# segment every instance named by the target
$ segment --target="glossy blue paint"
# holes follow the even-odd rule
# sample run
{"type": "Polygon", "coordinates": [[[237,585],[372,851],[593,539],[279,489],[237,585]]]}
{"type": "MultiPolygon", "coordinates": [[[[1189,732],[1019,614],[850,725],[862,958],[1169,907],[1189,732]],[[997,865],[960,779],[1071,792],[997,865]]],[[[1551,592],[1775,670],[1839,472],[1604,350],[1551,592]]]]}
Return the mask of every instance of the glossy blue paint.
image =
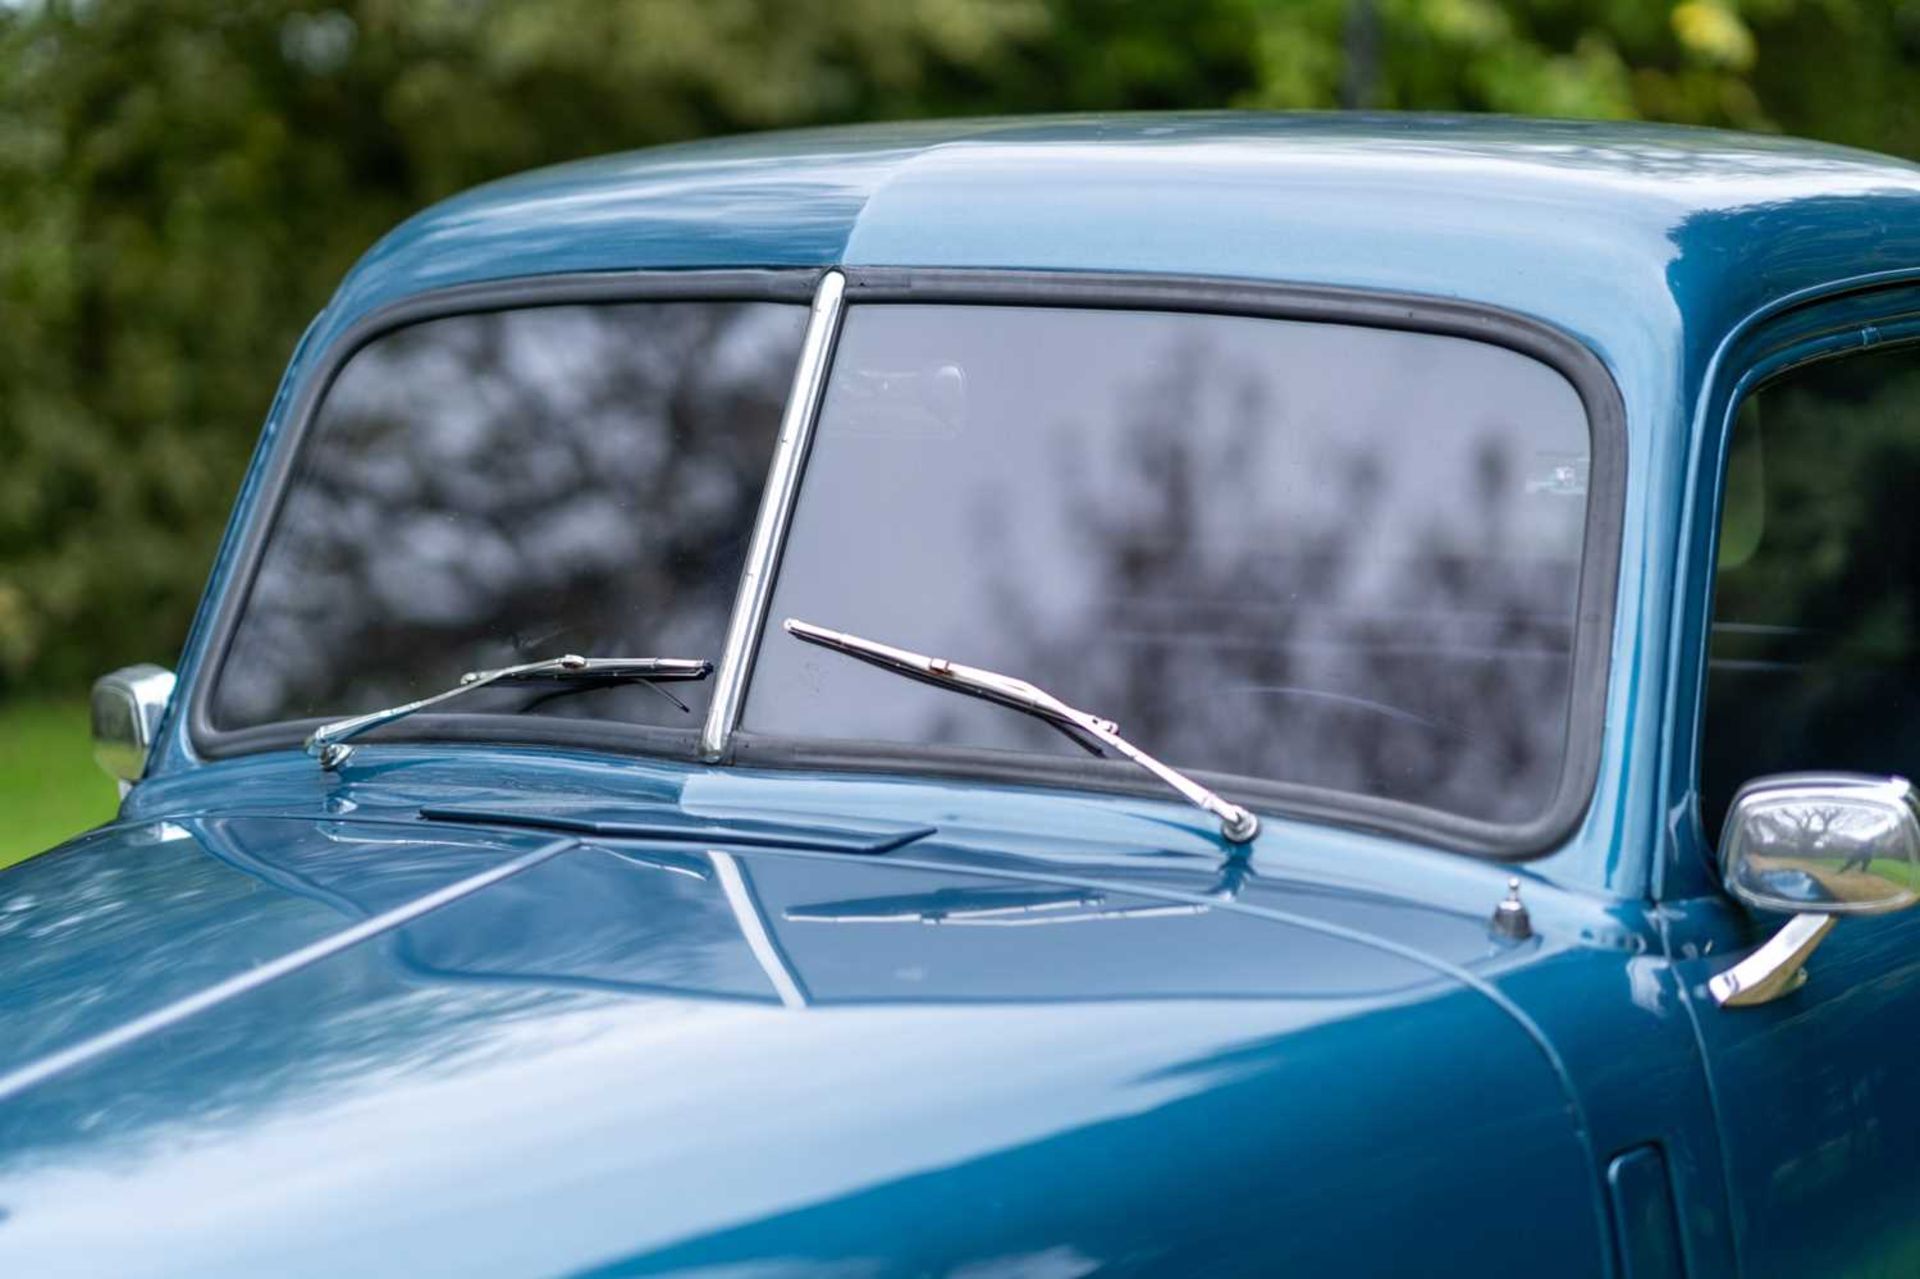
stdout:
{"type": "Polygon", "coordinates": [[[1710,1275],[1726,1228],[1700,1075],[1647,912],[1529,878],[1524,890],[1538,936],[1513,947],[1486,929],[1506,868],[1329,828],[1271,820],[1242,867],[1224,858],[1206,819],[1155,801],[868,777],[828,779],[530,751],[371,744],[337,777],[288,752],[237,759],[142,784],[118,825],[0,878],[0,970],[19,975],[0,1000],[0,1073],[537,847],[550,831],[419,817],[489,804],[657,832],[644,840],[607,839],[176,1027],[0,1102],[0,1260],[47,1273],[100,1260],[69,1248],[98,1179],[110,1176],[124,1236],[157,1273],[245,1273],[294,1243],[317,1272],[422,1254],[480,1273],[653,1272],[781,1258],[796,1274],[878,1258],[883,1271],[1001,1260],[1190,1272],[1288,1266],[1392,1274],[1428,1245],[1464,1274],[1497,1254],[1552,1273],[1604,1273],[1610,1232],[1599,1174],[1610,1150],[1656,1138],[1677,1154],[1676,1182],[1710,1275]],[[1201,1212],[1229,1186],[1259,1197],[1275,1227],[1255,1230],[1201,1212]],[[770,968],[722,882],[715,851],[737,866],[775,961],[770,968]],[[925,824],[935,830],[881,854],[845,852],[845,834],[925,824]],[[1038,906],[1021,927],[921,923],[920,915],[1038,906]],[[792,844],[778,849],[710,837],[772,812],[792,844]],[[1507,1239],[1516,1213],[1530,1222],[1518,1252],[1507,1239]]]}
{"type": "MultiPolygon", "coordinates": [[[[1160,847],[1158,879],[1132,886],[1120,864],[1166,844],[1149,815],[1119,817],[1099,876],[1024,858],[1021,876],[986,869],[936,835],[883,857],[672,841],[611,841],[563,853],[410,924],[0,1100],[0,1262],[9,1273],[326,1274],[431,1268],[478,1274],[662,1273],[705,1266],[776,1264],[786,1273],[945,1271],[967,1265],[1390,1272],[1406,1260],[1405,1205],[1436,1215],[1424,1239],[1472,1271],[1491,1250],[1542,1272],[1602,1274],[1604,1225],[1564,1081],[1528,1031],[1481,992],[1480,964],[1509,962],[1477,917],[1382,893],[1247,880],[1235,902],[1201,901],[1220,860],[1160,847]],[[1075,902],[1027,927],[928,926],[909,916],[924,903],[974,912],[1041,900],[1075,902]],[[1214,1211],[1227,1191],[1300,1206],[1284,1228],[1252,1229],[1214,1211]],[[1490,1134],[1525,1178],[1436,1176],[1481,1158],[1490,1134]],[[115,1229],[77,1249],[73,1231],[110,1197],[115,1229]],[[1420,1044],[1419,1086],[1397,1070],[1352,1070],[1353,1061],[1400,1061],[1420,1044]],[[1522,1241],[1507,1239],[1516,1210],[1532,1222],[1522,1241]]],[[[0,1071],[32,1058],[48,1006],[72,1010],[55,1038],[84,1033],[343,926],[527,853],[541,834],[320,811],[301,812],[289,786],[261,817],[218,811],[182,823],[133,821],[20,867],[0,898],[0,967],[16,975],[0,1005],[0,1071]],[[129,901],[124,866],[146,857],[193,890],[129,901]],[[195,901],[213,901],[224,944],[209,947],[195,901]],[[76,900],[124,903],[103,915],[74,917],[76,900]]],[[[421,789],[459,791],[457,768],[421,789]]]]}
{"type": "MultiPolygon", "coordinates": [[[[570,165],[478,188],[398,227],[353,271],[294,356],[233,519],[246,526],[288,408],[332,343],[372,310],[431,288],[512,276],[659,267],[887,265],[1166,272],[1383,289],[1472,300],[1542,318],[1593,348],[1615,377],[1628,411],[1628,487],[1599,789],[1565,847],[1517,868],[1274,815],[1241,861],[1197,812],[1165,801],[903,777],[767,772],[533,748],[367,744],[337,776],[289,750],[200,762],[176,716],[117,824],[0,874],[0,1073],[0,1132],[0,1273],[953,1273],[1629,1273],[1682,1260],[1689,1276],[1811,1272],[1917,1254],[1903,1216],[1920,1113],[1900,1099],[1920,943],[1908,918],[1843,924],[1815,994],[1735,1015],[1705,1000],[1703,982],[1766,932],[1720,897],[1694,813],[1693,731],[1724,424],[1747,378],[1920,314],[1895,283],[1920,274],[1920,169],[1876,156],[1782,140],[1635,126],[1406,117],[1172,116],[928,123],[736,139],[570,165]],[[501,879],[337,951],[341,931],[495,872],[501,879]],[[1519,877],[1536,935],[1504,944],[1486,926],[1510,874],[1519,877]],[[265,981],[237,980],[311,946],[331,953],[265,981]],[[152,1029],[68,1061],[59,1052],[149,1023],[152,1029]],[[581,842],[523,868],[559,832],[581,842]]],[[[207,664],[199,626],[181,663],[183,690],[207,664]]],[[[232,533],[206,597],[227,589],[232,533]]]]}

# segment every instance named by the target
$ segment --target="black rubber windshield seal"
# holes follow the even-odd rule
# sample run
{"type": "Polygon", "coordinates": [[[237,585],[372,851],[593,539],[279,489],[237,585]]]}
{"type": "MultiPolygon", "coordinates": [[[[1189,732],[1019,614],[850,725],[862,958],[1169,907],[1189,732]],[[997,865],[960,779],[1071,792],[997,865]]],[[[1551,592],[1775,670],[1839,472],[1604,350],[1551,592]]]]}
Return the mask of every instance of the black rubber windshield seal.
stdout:
{"type": "MultiPolygon", "coordinates": [[[[1541,813],[1521,823],[1497,823],[1399,801],[1234,775],[1198,774],[1223,793],[1254,808],[1371,831],[1472,854],[1514,861],[1550,852],[1575,831],[1591,803],[1600,766],[1625,501],[1627,437],[1624,401],[1604,362],[1580,340],[1539,319],[1472,301],[1378,291],[1181,275],[952,268],[836,267],[847,279],[847,304],[926,303],[1139,310],[1249,316],[1407,331],[1469,339],[1505,348],[1538,361],[1568,379],[1584,409],[1592,445],[1563,766],[1552,800],[1541,813]]],[[[525,278],[435,291],[373,311],[334,340],[295,393],[285,432],[267,459],[262,490],[215,608],[188,707],[190,741],[202,756],[212,758],[286,747],[301,740],[313,720],[217,730],[207,713],[232,636],[305,436],[326,391],[351,354],[382,333],[428,318],[513,307],[668,299],[808,301],[826,267],[794,270],[653,271],[525,278]]],[[[967,748],[769,736],[735,728],[724,762],[746,766],[938,776],[1159,797],[1168,794],[1158,782],[1125,762],[967,748]]],[[[692,758],[699,734],[606,722],[443,713],[404,722],[381,732],[381,740],[512,741],[692,758]]]]}

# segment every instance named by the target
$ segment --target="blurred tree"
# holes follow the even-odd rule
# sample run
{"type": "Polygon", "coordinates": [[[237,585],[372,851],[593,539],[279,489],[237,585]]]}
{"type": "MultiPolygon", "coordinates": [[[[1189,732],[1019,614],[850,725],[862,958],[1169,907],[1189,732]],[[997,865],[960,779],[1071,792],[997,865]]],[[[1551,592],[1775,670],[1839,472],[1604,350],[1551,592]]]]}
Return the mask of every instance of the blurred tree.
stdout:
{"type": "Polygon", "coordinates": [[[970,112],[1222,106],[1426,108],[1662,119],[1798,132],[1896,152],[1920,151],[1920,0],[452,0],[0,0],[0,457],[0,684],[76,685],[109,664],[176,650],[277,374],[299,331],[355,256],[405,213],[473,182],[553,160],[717,132],[865,118],[970,112]]]}
{"type": "Polygon", "coordinates": [[[1245,106],[1314,107],[1334,103],[1381,108],[1463,110],[1606,118],[1641,118],[1762,130],[1779,129],[1900,153],[1920,149],[1914,126],[1920,107],[1920,0],[1243,0],[1254,34],[1256,82],[1238,97],[1245,106]],[[1356,76],[1355,61],[1370,63],[1356,76]]]}
{"type": "Polygon", "coordinates": [[[36,684],[76,685],[114,662],[170,655],[182,637],[253,437],[293,340],[351,261],[387,227],[413,209],[487,177],[559,159],[697,135],[902,110],[935,68],[959,77],[1018,38],[1037,38],[1047,15],[1030,0],[492,0],[366,0],[333,6],[290,0],[134,0],[0,8],[0,644],[0,692],[31,674],[36,684]]]}

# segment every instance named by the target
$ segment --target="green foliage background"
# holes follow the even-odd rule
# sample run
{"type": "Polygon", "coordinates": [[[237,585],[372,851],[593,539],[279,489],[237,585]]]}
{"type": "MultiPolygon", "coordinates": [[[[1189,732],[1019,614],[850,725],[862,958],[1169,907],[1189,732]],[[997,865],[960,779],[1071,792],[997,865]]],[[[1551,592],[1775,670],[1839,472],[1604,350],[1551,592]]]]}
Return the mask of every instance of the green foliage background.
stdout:
{"type": "Polygon", "coordinates": [[[1104,108],[1377,106],[1650,118],[1801,133],[1898,153],[1920,152],[1920,0],[843,0],[0,0],[0,692],[79,690],[94,673],[132,659],[171,660],[182,638],[258,425],[293,342],[346,268],[388,225],[434,199],[492,176],[571,157],[719,132],[882,117],[1104,108]]]}
{"type": "Polygon", "coordinates": [[[69,835],[112,818],[117,788],[92,762],[86,709],[80,702],[27,698],[0,705],[0,869],[51,847],[69,835]]]}

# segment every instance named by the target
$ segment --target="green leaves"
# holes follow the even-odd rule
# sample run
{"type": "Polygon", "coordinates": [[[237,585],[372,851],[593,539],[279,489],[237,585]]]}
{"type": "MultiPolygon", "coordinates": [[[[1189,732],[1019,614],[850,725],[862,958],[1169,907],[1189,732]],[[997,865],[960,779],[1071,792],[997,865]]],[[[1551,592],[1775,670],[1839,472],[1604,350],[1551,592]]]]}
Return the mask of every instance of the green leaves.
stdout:
{"type": "Polygon", "coordinates": [[[354,259],[394,222],[435,199],[491,177],[554,161],[719,132],[870,118],[1108,108],[1361,106],[1663,119],[1800,132],[1892,151],[1920,151],[1920,0],[784,0],[49,0],[0,6],[0,695],[22,679],[76,686],[116,662],[171,656],[181,641],[253,439],[293,341],[354,259]]]}
{"type": "Polygon", "coordinates": [[[1034,0],[719,0],[694,5],[656,0],[367,0],[337,5],[281,0],[128,0],[113,4],[0,8],[0,477],[0,694],[21,681],[78,687],[101,669],[139,658],[170,660],[182,639],[253,440],[294,340],[354,259],[386,229],[417,208],[479,181],[543,163],[710,133],[913,109],[934,77],[975,74],[1016,40],[1042,37],[1047,15],[1034,0]]]}

